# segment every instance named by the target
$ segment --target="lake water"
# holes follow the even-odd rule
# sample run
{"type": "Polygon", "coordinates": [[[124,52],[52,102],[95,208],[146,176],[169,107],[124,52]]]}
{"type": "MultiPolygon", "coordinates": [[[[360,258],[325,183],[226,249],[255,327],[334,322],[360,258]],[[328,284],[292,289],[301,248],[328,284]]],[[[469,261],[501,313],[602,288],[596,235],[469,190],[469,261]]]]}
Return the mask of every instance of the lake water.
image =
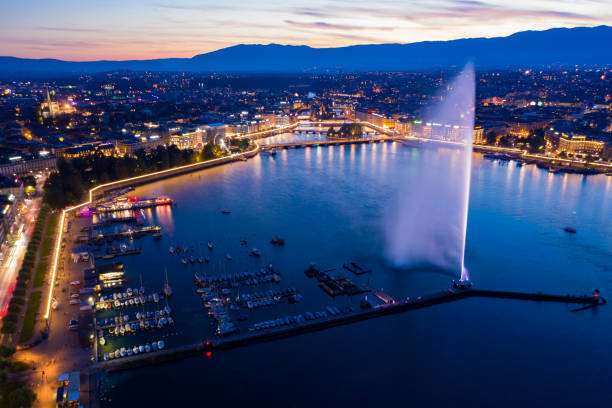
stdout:
{"type": "MultiPolygon", "coordinates": [[[[612,309],[608,306],[572,314],[572,305],[504,300],[470,299],[277,341],[213,354],[210,358],[196,358],[104,376],[102,406],[281,406],[285,407],[399,405],[432,406],[582,406],[610,401],[612,365],[612,309]]],[[[129,278],[155,291],[163,286],[165,267],[174,293],[170,301],[176,323],[173,327],[118,339],[111,348],[164,338],[168,347],[197,342],[211,336],[214,330],[193,285],[193,271],[209,275],[239,272],[271,263],[281,270],[281,283],[243,290],[296,287],[304,297],[298,305],[283,304],[249,313],[249,324],[277,316],[320,310],[327,305],[358,307],[361,297],[329,297],[302,273],[311,261],[399,299],[430,293],[449,287],[453,275],[429,270],[401,270],[390,267],[385,258],[385,228],[396,193],[408,177],[416,177],[439,160],[448,160],[451,153],[444,149],[420,149],[393,143],[280,150],[274,158],[260,155],[250,160],[169,179],[136,188],[137,197],[169,195],[178,205],[144,211],[150,222],[163,226],[164,236],[159,242],[146,237],[135,242],[144,249],[141,255],[122,258],[129,278]],[[175,244],[194,246],[194,256],[211,255],[211,265],[182,265],[167,249],[175,244]],[[341,265],[351,260],[374,271],[356,278],[341,265]],[[277,248],[268,242],[275,234],[285,239],[287,245],[277,248]],[[261,249],[261,259],[247,256],[251,246],[261,249]],[[205,248],[208,239],[216,243],[213,252],[205,248]],[[242,238],[249,240],[248,246],[239,245],[242,238]]],[[[589,293],[596,288],[612,299],[612,177],[553,174],[535,167],[492,162],[474,153],[468,226],[466,263],[475,287],[555,293],[589,293]],[[574,235],[562,231],[568,225],[579,231],[574,235]]]]}

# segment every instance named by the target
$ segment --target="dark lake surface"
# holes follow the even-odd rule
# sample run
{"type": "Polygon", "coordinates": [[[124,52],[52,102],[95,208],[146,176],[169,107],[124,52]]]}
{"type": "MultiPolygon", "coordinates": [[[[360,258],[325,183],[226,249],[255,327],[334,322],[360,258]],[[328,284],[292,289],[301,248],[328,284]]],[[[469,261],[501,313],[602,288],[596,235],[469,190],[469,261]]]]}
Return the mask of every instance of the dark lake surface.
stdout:
{"type": "MultiPolygon", "coordinates": [[[[104,376],[102,406],[274,406],[293,407],[320,406],[579,406],[607,403],[612,399],[612,309],[611,305],[572,314],[572,305],[504,300],[470,299],[245,348],[104,376]]],[[[359,307],[360,296],[331,298],[302,273],[312,260],[399,300],[448,288],[454,275],[428,270],[402,270],[391,267],[385,259],[385,227],[393,199],[407,177],[415,177],[450,154],[446,149],[420,149],[394,143],[369,145],[324,147],[279,151],[275,157],[264,156],[149,184],[135,189],[138,197],[169,195],[178,204],[144,211],[149,222],[163,226],[164,237],[157,242],[148,237],[136,241],[143,254],[122,258],[129,278],[151,290],[161,290],[165,267],[174,293],[169,301],[176,324],[170,328],[110,340],[113,348],[164,338],[167,347],[198,342],[213,335],[214,330],[193,284],[194,271],[210,276],[256,269],[271,263],[281,271],[281,283],[243,290],[247,293],[262,289],[296,287],[304,297],[297,305],[285,303],[249,313],[248,325],[269,318],[324,309],[326,305],[359,307]],[[167,250],[175,245],[194,247],[193,256],[210,255],[211,264],[184,265],[167,250]],[[357,277],[341,267],[351,260],[374,271],[357,277]],[[269,240],[277,235],[285,239],[285,247],[272,246],[269,240]],[[253,246],[263,253],[259,260],[247,255],[253,246]],[[208,239],[216,243],[213,252],[205,248],[208,239]],[[248,239],[248,246],[240,246],[240,238],[248,239]]],[[[492,162],[475,153],[473,159],[467,240],[466,263],[475,287],[553,293],[590,293],[596,288],[612,300],[612,177],[553,174],[533,166],[517,167],[515,162],[492,162]],[[576,228],[577,235],[564,232],[565,226],[576,228]]]]}

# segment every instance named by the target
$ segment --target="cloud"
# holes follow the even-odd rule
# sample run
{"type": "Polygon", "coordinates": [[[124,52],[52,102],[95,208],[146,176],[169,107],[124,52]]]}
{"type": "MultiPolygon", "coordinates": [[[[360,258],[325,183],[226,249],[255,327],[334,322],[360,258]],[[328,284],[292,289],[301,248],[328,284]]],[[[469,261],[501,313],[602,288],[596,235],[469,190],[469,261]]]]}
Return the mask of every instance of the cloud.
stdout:
{"type": "Polygon", "coordinates": [[[103,32],[106,30],[89,28],[66,27],[57,27],[43,26],[39,26],[35,28],[38,30],[48,31],[71,32],[85,32],[98,33],[103,32]]]}
{"type": "Polygon", "coordinates": [[[360,26],[348,25],[334,24],[323,22],[298,22],[291,20],[284,20],[284,22],[290,25],[305,28],[313,29],[334,30],[346,31],[365,30],[391,31],[395,28],[391,27],[376,27],[360,26]]]}
{"type": "Polygon", "coordinates": [[[208,6],[186,5],[180,5],[170,4],[156,3],[152,5],[158,8],[175,10],[198,11],[202,11],[207,12],[221,10],[236,10],[236,7],[224,6],[208,6]]]}

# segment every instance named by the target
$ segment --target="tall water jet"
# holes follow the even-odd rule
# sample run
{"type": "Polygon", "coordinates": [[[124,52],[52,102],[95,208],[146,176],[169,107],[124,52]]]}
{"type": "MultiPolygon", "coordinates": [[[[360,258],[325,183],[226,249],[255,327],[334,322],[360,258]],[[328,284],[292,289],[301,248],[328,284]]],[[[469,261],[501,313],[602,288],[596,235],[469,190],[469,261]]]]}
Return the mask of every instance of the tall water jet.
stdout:
{"type": "Polygon", "coordinates": [[[415,267],[432,266],[456,273],[464,281],[470,281],[465,263],[466,234],[471,170],[475,101],[475,83],[473,66],[469,63],[439,97],[440,102],[431,107],[421,124],[415,123],[414,136],[424,140],[423,144],[437,149],[438,153],[430,163],[420,167],[420,171],[402,176],[402,184],[387,223],[387,257],[395,266],[411,268],[415,267]]]}

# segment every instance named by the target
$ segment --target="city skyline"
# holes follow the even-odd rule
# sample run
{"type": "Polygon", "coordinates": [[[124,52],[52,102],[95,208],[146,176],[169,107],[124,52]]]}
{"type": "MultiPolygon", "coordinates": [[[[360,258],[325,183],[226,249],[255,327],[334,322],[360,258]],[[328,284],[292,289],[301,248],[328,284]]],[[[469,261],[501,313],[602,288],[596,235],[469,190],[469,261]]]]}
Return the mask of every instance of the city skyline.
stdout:
{"type": "Polygon", "coordinates": [[[173,57],[188,57],[243,43],[306,45],[317,48],[380,43],[406,43],[464,38],[506,36],[523,30],[542,30],[557,27],[612,25],[612,10],[602,1],[559,2],[545,1],[534,5],[519,0],[510,6],[499,1],[451,0],[422,2],[408,5],[393,1],[376,4],[341,1],[332,2],[313,1],[306,6],[289,2],[268,1],[247,7],[242,2],[233,1],[220,5],[205,1],[182,1],[172,2],[139,0],[124,4],[114,0],[101,4],[82,5],[72,0],[63,0],[52,4],[36,0],[24,4],[14,3],[5,5],[5,23],[0,29],[0,55],[28,58],[53,58],[69,60],[142,59],[173,57]]]}

